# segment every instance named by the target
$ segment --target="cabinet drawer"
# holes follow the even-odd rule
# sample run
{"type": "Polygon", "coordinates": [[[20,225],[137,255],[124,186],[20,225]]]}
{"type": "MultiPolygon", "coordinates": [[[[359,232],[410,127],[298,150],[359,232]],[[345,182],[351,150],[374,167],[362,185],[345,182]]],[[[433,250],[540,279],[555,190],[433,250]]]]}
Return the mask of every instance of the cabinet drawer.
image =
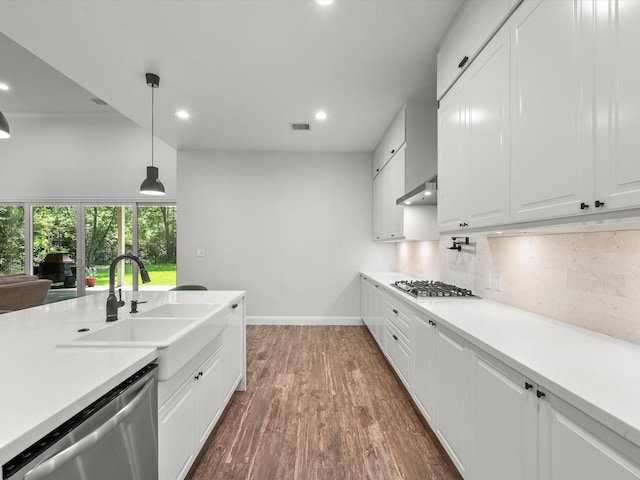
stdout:
{"type": "Polygon", "coordinates": [[[387,316],[389,320],[400,333],[404,337],[403,339],[408,346],[410,346],[409,338],[411,338],[410,329],[410,320],[406,312],[404,312],[389,302],[386,302],[387,316]]]}
{"type": "Polygon", "coordinates": [[[407,346],[394,328],[392,324],[388,323],[386,332],[387,336],[386,343],[386,353],[389,359],[396,369],[397,372],[404,382],[408,389],[410,389],[409,375],[410,367],[410,355],[407,346]]]}

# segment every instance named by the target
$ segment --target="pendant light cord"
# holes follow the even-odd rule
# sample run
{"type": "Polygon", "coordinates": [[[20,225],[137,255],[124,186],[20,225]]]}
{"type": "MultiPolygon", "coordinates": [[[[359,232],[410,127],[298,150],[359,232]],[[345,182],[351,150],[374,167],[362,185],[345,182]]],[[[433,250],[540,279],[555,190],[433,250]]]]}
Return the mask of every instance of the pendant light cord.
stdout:
{"type": "Polygon", "coordinates": [[[155,88],[152,84],[151,88],[152,94],[152,106],[151,110],[152,116],[151,122],[152,126],[152,137],[151,146],[152,166],[154,166],[154,90],[155,88]]]}

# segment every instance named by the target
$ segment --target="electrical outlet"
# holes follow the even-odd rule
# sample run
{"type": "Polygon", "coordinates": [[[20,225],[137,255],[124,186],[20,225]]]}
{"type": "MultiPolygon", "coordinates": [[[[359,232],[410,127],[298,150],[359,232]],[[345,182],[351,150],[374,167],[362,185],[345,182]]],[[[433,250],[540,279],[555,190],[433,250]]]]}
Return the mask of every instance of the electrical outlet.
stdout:
{"type": "Polygon", "coordinates": [[[196,256],[199,257],[204,257],[205,255],[204,249],[197,249],[196,252],[196,256]]]}

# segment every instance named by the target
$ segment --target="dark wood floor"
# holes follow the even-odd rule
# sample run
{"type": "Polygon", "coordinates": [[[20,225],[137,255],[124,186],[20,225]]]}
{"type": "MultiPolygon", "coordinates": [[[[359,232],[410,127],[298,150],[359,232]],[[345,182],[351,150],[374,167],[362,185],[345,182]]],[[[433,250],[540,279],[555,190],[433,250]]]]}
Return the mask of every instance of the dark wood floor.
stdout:
{"type": "Polygon", "coordinates": [[[461,478],[438,444],[432,432],[422,424],[409,399],[365,327],[355,326],[247,326],[247,392],[235,392],[225,414],[190,474],[192,480],[216,479],[295,480],[358,480],[373,479],[444,480],[461,478]]]}

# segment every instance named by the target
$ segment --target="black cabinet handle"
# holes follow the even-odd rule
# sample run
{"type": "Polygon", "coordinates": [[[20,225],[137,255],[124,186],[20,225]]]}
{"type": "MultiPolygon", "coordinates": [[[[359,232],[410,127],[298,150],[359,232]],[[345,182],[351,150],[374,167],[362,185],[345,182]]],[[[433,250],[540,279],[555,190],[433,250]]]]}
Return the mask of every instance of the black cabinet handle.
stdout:
{"type": "Polygon", "coordinates": [[[581,202],[580,207],[581,210],[584,210],[589,208],[589,204],[583,203],[585,202],[581,202]]]}
{"type": "Polygon", "coordinates": [[[394,314],[398,314],[398,310],[394,309],[392,309],[392,310],[394,314]]]}
{"type": "Polygon", "coordinates": [[[463,228],[468,226],[468,223],[463,223],[465,222],[459,224],[459,226],[463,228]]]}
{"type": "Polygon", "coordinates": [[[377,167],[376,172],[379,172],[381,170],[378,168],[377,167]]]}
{"type": "Polygon", "coordinates": [[[379,286],[377,285],[375,285],[375,288],[379,288],[379,286]]]}
{"type": "Polygon", "coordinates": [[[540,391],[541,390],[537,390],[536,394],[538,398],[542,398],[546,396],[546,394],[545,393],[540,391]]]}
{"type": "Polygon", "coordinates": [[[602,207],[606,204],[603,202],[598,201],[600,200],[596,200],[595,203],[595,207],[598,208],[602,207]]]}
{"type": "Polygon", "coordinates": [[[394,154],[396,150],[394,149],[392,149],[390,153],[393,154],[394,154]]]}
{"type": "Polygon", "coordinates": [[[430,325],[435,326],[436,326],[436,323],[433,321],[429,319],[428,322],[430,325]]]}
{"type": "Polygon", "coordinates": [[[525,389],[528,390],[533,388],[533,385],[527,382],[525,382],[525,389]]]}
{"type": "Polygon", "coordinates": [[[458,68],[463,68],[466,63],[468,62],[469,58],[468,56],[464,56],[464,57],[460,62],[458,65],[458,68]]]}
{"type": "Polygon", "coordinates": [[[231,308],[234,309],[236,309],[238,306],[237,302],[236,304],[233,304],[231,308]]]}
{"type": "Polygon", "coordinates": [[[398,338],[394,333],[392,336],[397,342],[398,338]]]}

